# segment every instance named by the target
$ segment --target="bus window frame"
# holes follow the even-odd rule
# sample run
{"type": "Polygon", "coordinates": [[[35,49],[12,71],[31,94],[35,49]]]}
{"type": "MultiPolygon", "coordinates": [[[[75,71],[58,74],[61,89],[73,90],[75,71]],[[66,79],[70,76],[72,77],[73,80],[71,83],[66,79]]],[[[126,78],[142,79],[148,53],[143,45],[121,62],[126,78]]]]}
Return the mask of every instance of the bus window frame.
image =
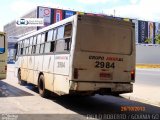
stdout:
{"type": "MultiPolygon", "coordinates": [[[[55,53],[70,53],[71,49],[72,36],[73,30],[73,23],[72,22],[65,24],[57,27],[57,32],[56,33],[57,35],[55,35],[58,36],[58,32],[58,28],[63,27],[64,29],[63,33],[64,31],[63,35],[63,38],[58,38],[57,40],[57,37],[56,37],[55,42],[55,53]],[[70,36],[65,37],[65,28],[67,25],[71,25],[72,27],[71,28],[71,32],[70,36]],[[61,41],[64,41],[64,47],[63,51],[59,51],[59,49],[57,52],[57,43],[61,41]],[[69,44],[66,45],[69,45],[69,49],[68,49],[65,48],[66,42],[67,39],[71,39],[70,40],[69,44]]],[[[66,47],[68,48],[68,46],[66,47]]]]}
{"type": "MultiPolygon", "coordinates": [[[[53,28],[46,31],[44,31],[41,33],[39,33],[24,39],[20,41],[19,40],[20,46],[20,47],[18,51],[20,51],[19,54],[19,56],[32,55],[44,54],[48,54],[52,53],[56,54],[61,53],[59,54],[66,53],[70,53],[71,49],[72,38],[73,30],[73,22],[69,22],[69,23],[64,24],[53,28]],[[64,45],[63,50],[59,50],[57,51],[56,49],[58,41],[60,42],[61,41],[62,43],[62,40],[64,45]],[[67,25],[71,25],[71,29],[70,36],[65,36],[65,32],[67,31],[64,31],[69,29],[66,29],[66,27],[67,25]],[[52,31],[52,40],[48,40],[48,35],[49,31],[52,31]],[[64,36],[57,39],[58,36],[58,34],[63,34],[63,35],[64,36]],[[46,50],[46,44],[49,44],[49,47],[47,51],[46,50]],[[41,50],[41,46],[43,46],[43,50],[41,50]],[[25,45],[26,42],[28,42],[28,45],[25,45]],[[39,47],[39,49],[37,52],[37,47],[39,47]],[[60,30],[58,29],[62,29],[62,31],[60,30]],[[59,33],[59,31],[61,32],[63,33],[59,33]],[[41,39],[44,38],[44,40],[41,39]],[[28,51],[27,49],[28,47],[28,51]],[[42,37],[43,36],[45,37],[42,37]],[[29,41],[26,41],[27,40],[29,41]]],[[[63,36],[61,35],[59,35],[59,36],[63,36]]]]}
{"type": "Polygon", "coordinates": [[[54,29],[51,29],[47,31],[47,38],[45,42],[48,42],[53,40],[54,34],[54,29]],[[52,36],[51,39],[49,39],[49,33],[53,35],[52,36]]]}

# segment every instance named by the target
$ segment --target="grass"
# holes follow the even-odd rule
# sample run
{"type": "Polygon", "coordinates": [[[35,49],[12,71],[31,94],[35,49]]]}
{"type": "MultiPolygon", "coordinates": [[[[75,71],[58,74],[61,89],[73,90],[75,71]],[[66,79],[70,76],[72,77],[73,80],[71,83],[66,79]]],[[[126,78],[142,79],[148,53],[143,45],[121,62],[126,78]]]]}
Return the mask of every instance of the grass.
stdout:
{"type": "Polygon", "coordinates": [[[137,63],[136,68],[160,68],[160,64],[138,64],[137,63]]]}

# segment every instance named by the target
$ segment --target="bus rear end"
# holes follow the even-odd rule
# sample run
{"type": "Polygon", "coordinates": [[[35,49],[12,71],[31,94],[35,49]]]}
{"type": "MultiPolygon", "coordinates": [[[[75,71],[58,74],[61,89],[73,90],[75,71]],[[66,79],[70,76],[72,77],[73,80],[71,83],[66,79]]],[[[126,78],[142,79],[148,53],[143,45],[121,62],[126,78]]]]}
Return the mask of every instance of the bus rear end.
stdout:
{"type": "Polygon", "coordinates": [[[6,79],[7,67],[7,51],[6,50],[7,46],[6,42],[5,35],[4,33],[0,32],[0,80],[5,79],[6,79]]]}
{"type": "Polygon", "coordinates": [[[82,15],[84,16],[78,16],[77,25],[77,31],[75,47],[72,66],[72,79],[70,82],[70,93],[77,94],[104,94],[102,95],[108,94],[117,95],[123,93],[129,93],[133,91],[133,84],[132,84],[135,80],[135,55],[134,26],[131,22],[121,21],[113,19],[108,19],[100,17],[96,17],[88,16],[82,15]]]}

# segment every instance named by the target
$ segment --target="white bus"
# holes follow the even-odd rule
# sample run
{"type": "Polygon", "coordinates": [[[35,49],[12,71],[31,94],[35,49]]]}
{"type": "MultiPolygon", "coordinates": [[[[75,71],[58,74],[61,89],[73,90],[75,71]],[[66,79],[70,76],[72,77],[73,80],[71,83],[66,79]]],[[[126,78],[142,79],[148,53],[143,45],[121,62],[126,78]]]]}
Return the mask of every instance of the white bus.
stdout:
{"type": "Polygon", "coordinates": [[[0,32],[0,80],[5,79],[6,79],[7,67],[7,43],[5,33],[1,32],[0,32]]]}
{"type": "Polygon", "coordinates": [[[59,95],[74,94],[82,95],[86,95],[103,94],[101,95],[110,94],[117,95],[121,93],[128,93],[133,91],[133,83],[135,79],[135,49],[134,26],[131,22],[121,21],[113,19],[109,19],[101,17],[82,15],[75,15],[71,17],[56,23],[40,30],[30,34],[23,37],[18,40],[18,48],[16,65],[18,78],[20,85],[24,81],[31,83],[38,86],[40,95],[44,98],[47,94],[49,90],[59,95]]]}

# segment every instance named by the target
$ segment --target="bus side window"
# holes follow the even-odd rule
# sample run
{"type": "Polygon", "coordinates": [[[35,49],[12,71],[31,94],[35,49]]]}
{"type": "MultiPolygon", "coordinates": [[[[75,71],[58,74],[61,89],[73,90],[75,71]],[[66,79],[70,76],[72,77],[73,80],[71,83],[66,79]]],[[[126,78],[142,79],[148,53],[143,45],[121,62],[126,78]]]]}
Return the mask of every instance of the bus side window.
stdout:
{"type": "Polygon", "coordinates": [[[40,48],[40,44],[36,45],[36,54],[39,54],[40,48]]]}
{"type": "Polygon", "coordinates": [[[41,36],[41,43],[44,43],[45,41],[45,34],[44,32],[41,36]]]}
{"type": "Polygon", "coordinates": [[[20,53],[21,56],[23,53],[23,48],[21,48],[20,53]]]}
{"type": "Polygon", "coordinates": [[[26,39],[26,46],[29,46],[29,40],[31,39],[26,39]]]}
{"type": "Polygon", "coordinates": [[[20,55],[23,55],[24,51],[24,40],[23,40],[19,43],[21,44],[20,48],[21,46],[21,51],[20,55]]]}
{"type": "Polygon", "coordinates": [[[72,24],[71,23],[66,25],[65,26],[64,37],[66,38],[67,37],[71,37],[72,31],[72,24]]]}
{"type": "Polygon", "coordinates": [[[47,41],[51,41],[53,38],[53,29],[48,31],[47,41]]]}
{"type": "Polygon", "coordinates": [[[48,36],[48,31],[46,31],[45,34],[45,42],[47,42],[48,36]]]}
{"type": "Polygon", "coordinates": [[[41,39],[42,35],[40,33],[37,37],[37,44],[40,44],[41,43],[41,39]]]}
{"type": "Polygon", "coordinates": [[[33,44],[34,45],[36,45],[37,41],[37,37],[35,36],[34,35],[33,44]]]}
{"type": "Polygon", "coordinates": [[[53,40],[56,40],[57,36],[57,28],[55,28],[53,34],[53,40]]]}
{"type": "Polygon", "coordinates": [[[26,41],[26,53],[24,54],[28,55],[29,53],[30,40],[30,38],[27,38],[26,41]]]}
{"type": "Polygon", "coordinates": [[[71,50],[70,49],[71,38],[72,32],[72,24],[71,23],[67,24],[68,25],[58,27],[57,33],[58,31],[57,35],[56,46],[56,52],[63,52],[71,50]]]}
{"type": "Polygon", "coordinates": [[[58,26],[58,30],[57,33],[58,31],[57,35],[57,39],[63,39],[64,37],[64,26],[60,26],[59,28],[58,26]]]}
{"type": "Polygon", "coordinates": [[[20,47],[23,48],[24,46],[23,42],[24,44],[24,40],[22,41],[20,41],[20,47]]]}
{"type": "Polygon", "coordinates": [[[22,55],[23,54],[22,41],[20,41],[20,50],[19,55],[22,55]]]}
{"type": "Polygon", "coordinates": [[[55,46],[55,41],[51,41],[51,47],[50,45],[51,49],[50,47],[50,52],[54,52],[55,46]]]}
{"type": "Polygon", "coordinates": [[[34,36],[33,39],[32,52],[32,54],[35,54],[36,52],[36,48],[37,40],[37,36],[34,36]]]}
{"type": "Polygon", "coordinates": [[[24,42],[24,47],[27,47],[28,45],[28,39],[25,39],[24,42]]]}
{"type": "Polygon", "coordinates": [[[71,38],[67,38],[66,40],[65,38],[65,46],[64,50],[65,50],[69,51],[70,49],[70,43],[71,39],[70,41],[71,38]]]}
{"type": "Polygon", "coordinates": [[[25,47],[21,49],[23,49],[23,55],[25,55],[26,49],[25,47]]]}
{"type": "Polygon", "coordinates": [[[28,53],[29,47],[26,47],[26,54],[25,52],[26,56],[28,53]]]}
{"type": "Polygon", "coordinates": [[[32,46],[29,46],[29,50],[28,54],[30,55],[32,50],[32,46]]]}
{"type": "Polygon", "coordinates": [[[65,46],[64,50],[65,50],[69,51],[70,49],[71,40],[72,30],[72,24],[70,23],[66,25],[65,26],[64,36],[65,42],[65,46]]]}
{"type": "Polygon", "coordinates": [[[60,40],[57,40],[56,43],[56,52],[64,52],[65,47],[65,43],[64,39],[60,40]]]}
{"type": "Polygon", "coordinates": [[[43,53],[44,51],[44,43],[40,45],[40,53],[43,53]]]}
{"type": "Polygon", "coordinates": [[[50,48],[51,44],[52,43],[49,42],[45,43],[45,47],[44,51],[45,53],[49,53],[50,52],[50,48]]]}
{"type": "Polygon", "coordinates": [[[16,55],[18,55],[19,48],[19,44],[18,41],[15,45],[15,51],[16,49],[15,54],[16,55]]]}
{"type": "Polygon", "coordinates": [[[31,36],[29,45],[32,45],[33,43],[33,36],[32,38],[31,36]]]}
{"type": "Polygon", "coordinates": [[[36,45],[33,45],[32,48],[32,54],[35,54],[36,52],[36,45]]]}

